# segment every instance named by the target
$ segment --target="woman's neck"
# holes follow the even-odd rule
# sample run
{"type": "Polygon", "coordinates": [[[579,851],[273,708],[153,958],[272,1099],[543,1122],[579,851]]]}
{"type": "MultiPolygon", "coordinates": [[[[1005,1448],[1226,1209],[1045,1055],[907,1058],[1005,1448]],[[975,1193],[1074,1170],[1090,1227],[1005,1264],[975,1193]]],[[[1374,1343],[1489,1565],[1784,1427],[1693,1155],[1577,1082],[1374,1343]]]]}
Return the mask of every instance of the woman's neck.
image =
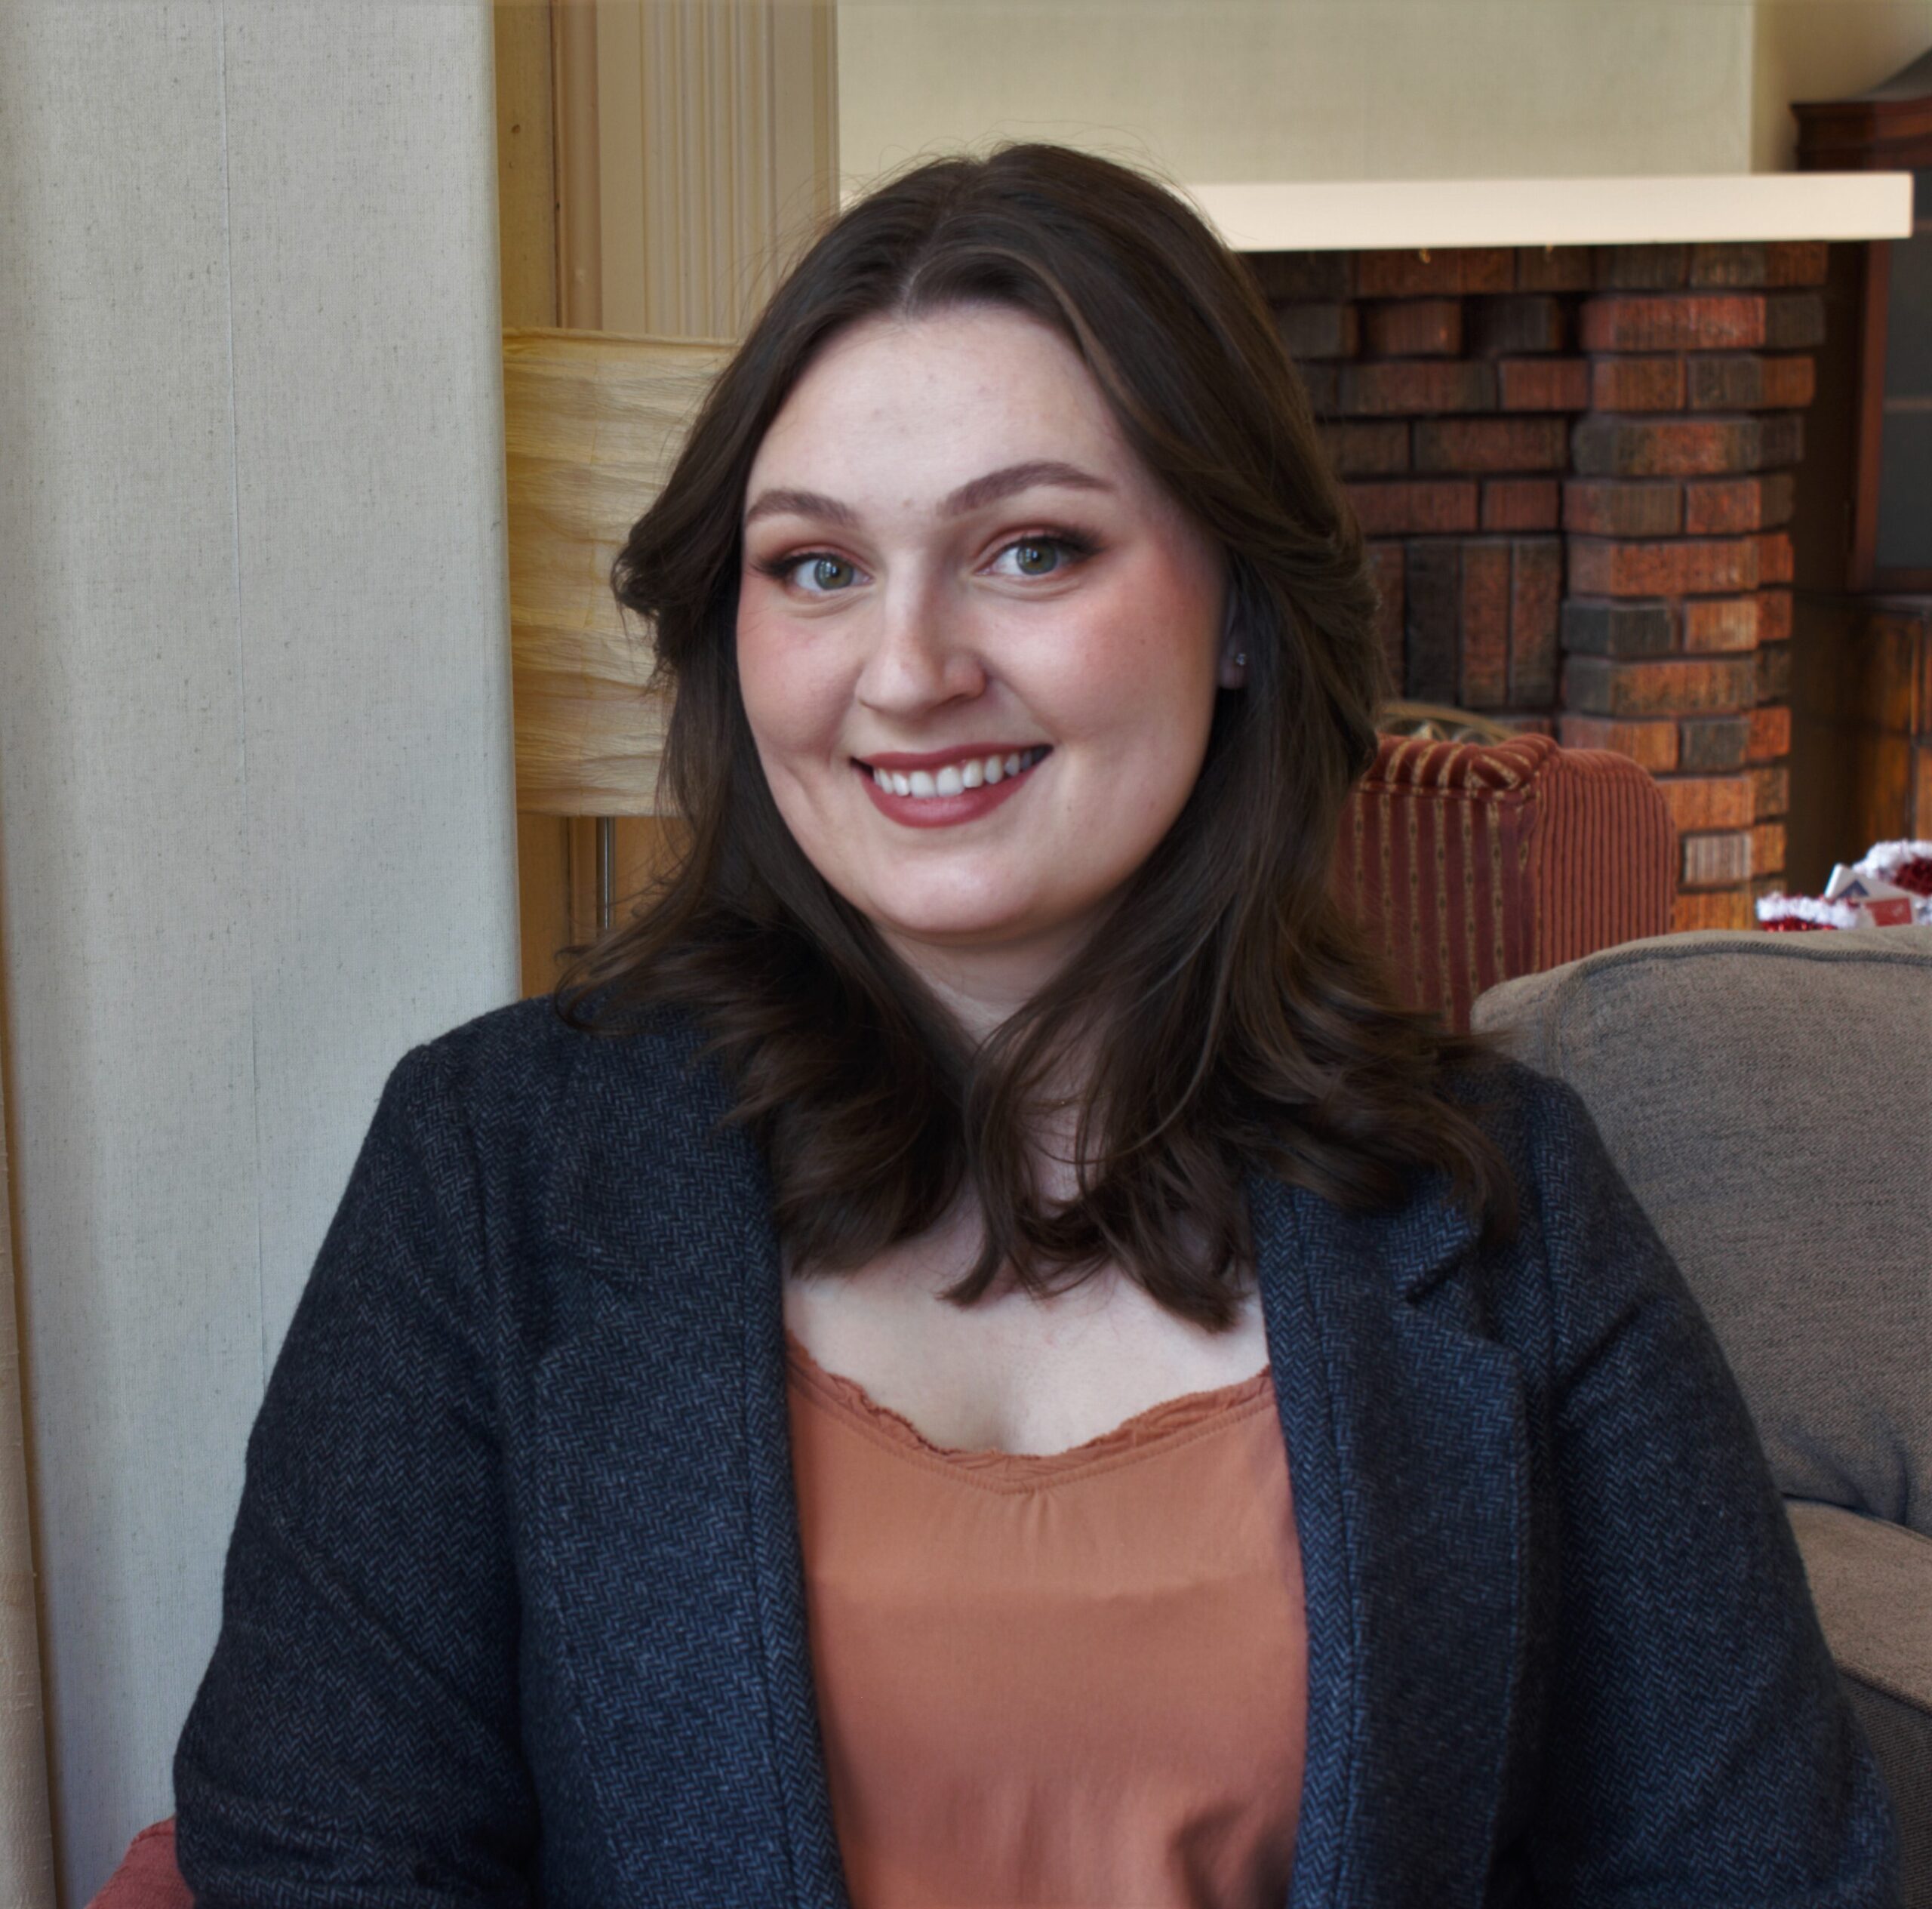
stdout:
{"type": "Polygon", "coordinates": [[[887,946],[924,985],[958,1027],[971,1046],[979,1046],[1031,1001],[1061,972],[1078,951],[1078,943],[1068,936],[1032,937],[1005,943],[966,945],[916,940],[881,925],[878,931],[887,946]]]}
{"type": "MultiPolygon", "coordinates": [[[[926,988],[960,1030],[969,1051],[977,1049],[1028,1005],[1078,955],[1079,940],[1069,936],[971,948],[912,941],[881,928],[881,938],[926,988]]],[[[1075,1051],[1063,1055],[1038,1085],[1026,1121],[1039,1195],[1049,1206],[1071,1200],[1078,1190],[1074,1158],[1078,1128],[1093,1071],[1091,1051],[1082,1041],[1075,1051]]]]}

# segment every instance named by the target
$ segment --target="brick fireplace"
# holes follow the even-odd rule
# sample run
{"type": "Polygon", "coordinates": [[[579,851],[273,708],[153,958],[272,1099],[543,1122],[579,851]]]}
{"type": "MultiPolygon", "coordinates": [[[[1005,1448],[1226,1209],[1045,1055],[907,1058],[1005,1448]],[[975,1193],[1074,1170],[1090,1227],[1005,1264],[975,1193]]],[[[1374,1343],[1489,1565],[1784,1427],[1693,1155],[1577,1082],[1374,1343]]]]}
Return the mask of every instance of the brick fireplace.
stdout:
{"type": "Polygon", "coordinates": [[[1382,635],[1404,697],[1472,709],[1574,745],[1615,750],[1642,763],[1666,792],[1681,834],[1677,928],[1750,926],[1753,895],[1782,885],[1789,785],[1793,479],[1824,329],[1825,243],[1786,242],[1249,253],[1369,540],[1383,598],[1382,635]]]}

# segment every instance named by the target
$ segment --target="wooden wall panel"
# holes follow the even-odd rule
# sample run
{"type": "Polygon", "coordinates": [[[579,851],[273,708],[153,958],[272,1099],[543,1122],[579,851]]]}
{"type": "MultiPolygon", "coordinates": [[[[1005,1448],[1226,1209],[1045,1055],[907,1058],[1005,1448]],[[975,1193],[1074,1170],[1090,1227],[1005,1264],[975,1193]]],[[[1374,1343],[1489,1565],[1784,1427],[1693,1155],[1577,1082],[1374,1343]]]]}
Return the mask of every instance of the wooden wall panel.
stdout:
{"type": "Polygon", "coordinates": [[[555,326],[559,322],[557,269],[557,192],[552,10],[547,0],[499,0],[494,9],[494,88],[502,316],[503,326],[555,326]]]}
{"type": "MultiPolygon", "coordinates": [[[[538,248],[522,245],[506,211],[504,323],[691,339],[736,337],[799,248],[837,205],[836,5],[826,0],[554,0],[548,56],[552,100],[555,318],[531,319],[512,280],[532,273],[538,248]]],[[[559,950],[596,933],[596,826],[585,810],[615,813],[616,919],[620,920],[666,851],[666,831],[637,794],[644,768],[623,758],[639,747],[654,762],[655,741],[626,730],[567,679],[584,667],[581,644],[555,642],[550,670],[534,636],[520,639],[519,721],[531,747],[520,747],[519,882],[523,991],[538,993],[555,984],[559,950]],[[574,752],[584,768],[573,780],[563,766],[574,752]]],[[[512,557],[512,587],[524,597],[560,581],[556,566],[608,565],[611,539],[626,526],[615,519],[592,539],[525,540],[512,557]]],[[[538,60],[535,37],[499,19],[497,45],[500,128],[509,125],[538,60]]],[[[609,648],[605,670],[621,696],[641,679],[635,651],[609,648]]],[[[512,520],[540,502],[518,461],[512,416],[512,520]]],[[[592,614],[613,645],[623,636],[611,605],[586,612],[580,600],[574,618],[592,614]]],[[[506,204],[517,190],[512,152],[499,152],[506,204]]],[[[561,470],[552,473],[552,505],[573,488],[561,470]]],[[[633,479],[632,515],[645,495],[633,479]]]]}
{"type": "Polygon", "coordinates": [[[731,338],[740,336],[797,253],[838,205],[837,9],[831,0],[600,0],[594,11],[602,328],[611,331],[666,337],[731,338]]]}
{"type": "MultiPolygon", "coordinates": [[[[0,1048],[0,1900],[13,1909],[55,1909],[56,1900],[39,1623],[34,1571],[35,1544],[29,1487],[29,1461],[18,1333],[18,1292],[9,1180],[10,1122],[7,1119],[4,1048],[0,1048]]],[[[4,1025],[4,990],[0,989],[0,1025],[4,1025]]]]}

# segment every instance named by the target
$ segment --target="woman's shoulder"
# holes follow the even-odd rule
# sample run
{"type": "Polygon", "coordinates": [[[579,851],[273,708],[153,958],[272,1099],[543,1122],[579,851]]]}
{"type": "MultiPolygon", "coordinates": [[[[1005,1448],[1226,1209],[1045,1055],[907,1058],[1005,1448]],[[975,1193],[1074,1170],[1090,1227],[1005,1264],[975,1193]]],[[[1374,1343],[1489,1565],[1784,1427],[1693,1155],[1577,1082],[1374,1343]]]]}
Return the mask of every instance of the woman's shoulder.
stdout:
{"type": "Polygon", "coordinates": [[[1508,1162],[1518,1197],[1516,1225],[1508,1242],[1489,1258],[1490,1277],[1498,1286],[1531,1287],[1546,1299],[1560,1365],[1574,1363],[1584,1347],[1598,1344],[1636,1308],[1657,1302],[1679,1310],[1691,1304],[1681,1274],[1620,1169],[1584,1098],[1571,1083],[1497,1051],[1459,1071],[1454,1091],[1508,1162]]]}
{"type": "Polygon", "coordinates": [[[1576,1170],[1595,1171],[1607,1162],[1601,1135],[1586,1101],[1570,1082],[1495,1048],[1472,1058],[1444,1074],[1444,1092],[1472,1117],[1521,1174],[1538,1181],[1576,1170]]]}
{"type": "Polygon", "coordinates": [[[689,1122],[710,1128],[728,1110],[731,1098],[718,1070],[707,1056],[706,1035],[688,1011],[657,1008],[587,1026],[565,1018],[554,996],[543,993],[484,1011],[409,1049],[395,1065],[389,1091],[438,1105],[480,1137],[540,1132],[561,1144],[577,1126],[644,1124],[660,1132],[689,1122]]]}

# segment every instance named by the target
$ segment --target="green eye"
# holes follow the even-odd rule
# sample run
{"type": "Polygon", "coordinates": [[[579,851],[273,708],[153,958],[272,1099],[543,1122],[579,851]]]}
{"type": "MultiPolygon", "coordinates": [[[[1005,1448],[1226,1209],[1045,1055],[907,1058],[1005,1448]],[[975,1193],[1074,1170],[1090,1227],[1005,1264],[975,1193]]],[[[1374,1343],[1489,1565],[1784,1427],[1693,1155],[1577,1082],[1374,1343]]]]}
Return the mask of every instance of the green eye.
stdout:
{"type": "Polygon", "coordinates": [[[1058,564],[1060,549],[1057,543],[1044,540],[1024,541],[1013,546],[1018,567],[1023,574],[1038,575],[1051,574],[1058,564]]]}
{"type": "Polygon", "coordinates": [[[828,556],[820,556],[811,560],[811,576],[814,588],[832,590],[841,587],[842,579],[849,577],[851,566],[842,560],[828,556]]]}

